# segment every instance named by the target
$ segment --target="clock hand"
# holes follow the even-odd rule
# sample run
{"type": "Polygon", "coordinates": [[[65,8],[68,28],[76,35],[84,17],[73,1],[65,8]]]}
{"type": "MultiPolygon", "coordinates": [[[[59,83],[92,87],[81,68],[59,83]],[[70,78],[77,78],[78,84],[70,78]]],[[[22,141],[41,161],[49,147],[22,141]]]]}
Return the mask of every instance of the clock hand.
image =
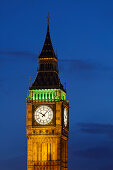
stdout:
{"type": "Polygon", "coordinates": [[[47,110],[44,114],[44,116],[45,116],[48,111],[47,110]]]}
{"type": "Polygon", "coordinates": [[[42,114],[42,117],[46,115],[44,114],[40,112],[40,114],[42,114]]]}
{"type": "Polygon", "coordinates": [[[40,115],[41,113],[43,118],[48,111],[47,110],[44,114],[40,112],[40,115]]]}
{"type": "Polygon", "coordinates": [[[45,113],[46,114],[48,111],[45,112],[45,113]]]}

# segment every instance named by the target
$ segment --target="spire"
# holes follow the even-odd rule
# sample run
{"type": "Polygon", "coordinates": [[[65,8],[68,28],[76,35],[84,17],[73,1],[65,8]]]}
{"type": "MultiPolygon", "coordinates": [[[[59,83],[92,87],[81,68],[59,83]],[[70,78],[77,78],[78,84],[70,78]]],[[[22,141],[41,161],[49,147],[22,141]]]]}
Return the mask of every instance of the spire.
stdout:
{"type": "Polygon", "coordinates": [[[41,52],[39,56],[39,58],[57,58],[55,55],[55,54],[52,44],[50,36],[49,28],[50,20],[49,22],[50,18],[49,14],[48,12],[47,21],[47,31],[45,41],[41,52]]]}
{"type": "Polygon", "coordinates": [[[51,40],[50,35],[49,28],[49,24],[50,24],[49,20],[50,18],[48,13],[47,22],[47,31],[45,40],[41,53],[39,55],[39,67],[37,76],[35,80],[30,88],[30,90],[37,89],[62,89],[64,91],[66,90],[64,89],[62,83],[61,85],[60,79],[58,75],[58,71],[57,58],[54,51],[51,40]]]}
{"type": "Polygon", "coordinates": [[[50,18],[49,13],[48,11],[47,22],[47,32],[49,32],[49,27],[50,21],[49,23],[50,18]]]}

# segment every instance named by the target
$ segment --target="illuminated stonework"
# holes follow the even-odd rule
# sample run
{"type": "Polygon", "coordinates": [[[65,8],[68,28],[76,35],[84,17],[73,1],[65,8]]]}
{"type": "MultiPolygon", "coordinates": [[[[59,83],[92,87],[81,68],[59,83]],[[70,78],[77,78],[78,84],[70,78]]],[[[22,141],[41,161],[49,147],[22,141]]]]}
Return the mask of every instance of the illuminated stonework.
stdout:
{"type": "Polygon", "coordinates": [[[27,106],[26,124],[27,142],[27,170],[68,170],[67,159],[67,147],[69,127],[69,102],[66,96],[66,91],[61,83],[58,75],[57,58],[55,54],[51,43],[49,29],[49,24],[48,24],[46,37],[44,45],[42,50],[38,58],[39,60],[39,68],[37,76],[31,87],[29,87],[26,104],[27,106]]]}

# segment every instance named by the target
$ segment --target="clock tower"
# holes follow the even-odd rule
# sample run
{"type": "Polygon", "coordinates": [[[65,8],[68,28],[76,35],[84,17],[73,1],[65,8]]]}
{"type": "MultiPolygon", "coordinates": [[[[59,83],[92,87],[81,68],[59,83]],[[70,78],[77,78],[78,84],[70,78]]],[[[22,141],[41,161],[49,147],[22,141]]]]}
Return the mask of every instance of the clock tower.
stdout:
{"type": "Polygon", "coordinates": [[[26,120],[27,142],[27,170],[68,170],[67,162],[68,158],[67,157],[67,147],[69,127],[69,102],[66,96],[66,90],[61,83],[58,73],[57,56],[55,55],[53,47],[51,41],[49,27],[49,17],[48,19],[47,28],[47,32],[44,44],[41,52],[38,57],[38,61],[39,65],[36,78],[33,83],[29,88],[26,104],[27,105],[26,120]]]}

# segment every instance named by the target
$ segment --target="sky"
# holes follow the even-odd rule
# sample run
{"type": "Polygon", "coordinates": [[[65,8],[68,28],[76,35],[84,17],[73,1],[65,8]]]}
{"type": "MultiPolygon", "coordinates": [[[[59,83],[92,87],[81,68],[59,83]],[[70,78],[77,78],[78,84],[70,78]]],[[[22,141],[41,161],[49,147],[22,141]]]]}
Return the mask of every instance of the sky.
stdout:
{"type": "Polygon", "coordinates": [[[53,46],[58,58],[59,72],[62,83],[63,85],[66,80],[67,95],[68,93],[70,104],[69,119],[70,127],[68,147],[68,170],[113,170],[113,1],[111,0],[58,0],[15,0],[0,0],[0,109],[0,113],[1,117],[0,122],[0,170],[26,170],[26,145],[27,141],[26,136],[26,98],[29,85],[29,77],[33,83],[37,73],[38,55],[42,48],[45,39],[47,27],[47,19],[48,11],[50,14],[50,33],[53,46]]]}

